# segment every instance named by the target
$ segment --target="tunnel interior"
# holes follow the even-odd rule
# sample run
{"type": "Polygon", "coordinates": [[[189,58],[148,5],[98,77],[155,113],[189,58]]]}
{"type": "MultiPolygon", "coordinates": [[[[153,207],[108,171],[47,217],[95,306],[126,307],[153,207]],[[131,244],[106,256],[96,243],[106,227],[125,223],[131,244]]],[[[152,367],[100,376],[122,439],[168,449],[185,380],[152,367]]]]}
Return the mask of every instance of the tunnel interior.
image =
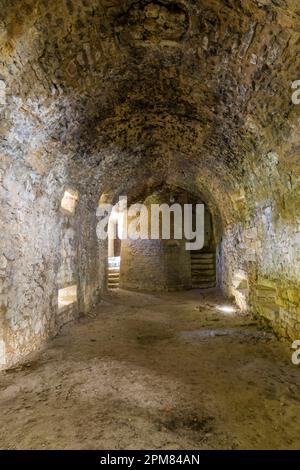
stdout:
{"type": "Polygon", "coordinates": [[[264,318],[281,337],[296,338],[300,332],[300,220],[299,109],[291,102],[291,84],[299,71],[299,48],[300,12],[296,1],[226,0],[135,1],[99,0],[26,0],[21,10],[18,0],[0,0],[0,92],[1,220],[5,229],[1,234],[0,272],[1,278],[0,362],[2,369],[11,366],[27,354],[37,349],[66,323],[88,313],[107,289],[108,242],[97,238],[97,209],[100,201],[115,203],[121,194],[134,203],[173,194],[204,202],[211,232],[200,255],[212,255],[214,270],[202,285],[193,280],[191,264],[202,263],[187,254],[178,243],[122,242],[119,286],[126,289],[179,289],[216,287],[236,302],[239,308],[264,318]]]}
{"type": "Polygon", "coordinates": [[[217,245],[212,217],[208,207],[198,196],[190,194],[181,188],[164,184],[143,192],[132,201],[128,210],[126,222],[118,204],[114,206],[110,219],[108,242],[108,287],[147,291],[162,291],[181,290],[195,288],[203,289],[216,287],[216,249],[217,245]],[[203,220],[200,227],[196,212],[197,205],[203,206],[203,220]],[[137,230],[136,238],[130,234],[130,224],[134,224],[133,228],[137,230]],[[126,237],[123,233],[125,222],[127,228],[126,237]],[[201,241],[197,236],[202,229],[201,241]],[[186,233],[189,226],[192,234],[186,233]],[[157,206],[158,213],[154,212],[157,206]]]}

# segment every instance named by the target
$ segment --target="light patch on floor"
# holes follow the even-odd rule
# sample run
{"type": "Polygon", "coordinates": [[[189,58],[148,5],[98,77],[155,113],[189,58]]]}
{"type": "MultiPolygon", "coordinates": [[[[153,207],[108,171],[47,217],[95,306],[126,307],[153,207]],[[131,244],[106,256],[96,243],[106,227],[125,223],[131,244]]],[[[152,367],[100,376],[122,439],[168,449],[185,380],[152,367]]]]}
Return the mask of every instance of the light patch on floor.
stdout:
{"type": "Polygon", "coordinates": [[[225,315],[217,310],[217,306],[226,304],[221,295],[215,292],[192,291],[160,295],[141,294],[118,290],[110,293],[98,308],[88,316],[63,328],[60,334],[41,351],[31,356],[20,366],[0,374],[0,447],[11,449],[150,449],[295,449],[299,448],[300,404],[299,400],[300,368],[292,365],[289,344],[278,340],[248,315],[238,313],[225,315]]]}

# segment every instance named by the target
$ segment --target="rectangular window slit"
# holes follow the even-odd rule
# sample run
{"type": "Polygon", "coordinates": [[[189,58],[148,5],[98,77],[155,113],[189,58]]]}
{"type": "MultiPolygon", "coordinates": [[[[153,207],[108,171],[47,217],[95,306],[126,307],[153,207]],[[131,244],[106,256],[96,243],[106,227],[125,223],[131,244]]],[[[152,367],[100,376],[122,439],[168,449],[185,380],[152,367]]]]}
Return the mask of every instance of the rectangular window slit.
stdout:
{"type": "Polygon", "coordinates": [[[77,285],[73,285],[58,290],[58,306],[59,308],[63,308],[77,302],[77,285]]]}
{"type": "Polygon", "coordinates": [[[68,213],[69,214],[74,214],[77,203],[77,202],[79,198],[78,192],[70,189],[69,189],[67,190],[66,190],[62,199],[61,204],[62,209],[68,213]]]}

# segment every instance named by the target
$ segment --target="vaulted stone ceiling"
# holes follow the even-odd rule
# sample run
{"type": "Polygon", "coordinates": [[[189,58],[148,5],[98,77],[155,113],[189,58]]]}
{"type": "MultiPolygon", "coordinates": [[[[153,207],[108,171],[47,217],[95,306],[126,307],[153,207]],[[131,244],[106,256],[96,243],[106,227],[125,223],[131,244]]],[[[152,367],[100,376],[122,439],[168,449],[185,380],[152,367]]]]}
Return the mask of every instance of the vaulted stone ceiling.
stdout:
{"type": "Polygon", "coordinates": [[[78,311],[88,312],[98,299],[105,284],[107,249],[96,237],[97,207],[100,195],[116,198],[120,193],[138,201],[160,187],[183,189],[208,203],[218,233],[216,253],[219,286],[227,295],[233,295],[243,307],[267,318],[282,336],[299,338],[300,218],[300,107],[292,104],[292,81],[300,79],[300,0],[0,0],[0,219],[5,229],[0,234],[0,288],[0,364],[14,364],[19,356],[35,349],[63,323],[56,299],[60,288],[78,284],[78,311]],[[61,201],[67,188],[79,196],[74,216],[61,213],[61,201]],[[271,301],[265,305],[266,290],[271,301]]]}
{"type": "Polygon", "coordinates": [[[73,175],[88,175],[90,187],[96,186],[100,174],[108,174],[112,181],[119,171],[115,186],[122,187],[121,181],[134,177],[140,181],[172,178],[199,182],[203,190],[225,201],[224,189],[234,190],[253,163],[257,163],[265,154],[288,144],[289,152],[294,153],[290,146],[299,143],[291,138],[294,123],[300,118],[291,102],[291,82],[297,78],[300,63],[300,6],[298,0],[189,0],[181,1],[53,0],[22,1],[22,9],[18,0],[1,0],[0,35],[1,40],[0,73],[6,85],[7,100],[6,121],[1,130],[13,158],[27,159],[27,164],[40,167],[45,165],[45,172],[63,154],[73,175]]]}

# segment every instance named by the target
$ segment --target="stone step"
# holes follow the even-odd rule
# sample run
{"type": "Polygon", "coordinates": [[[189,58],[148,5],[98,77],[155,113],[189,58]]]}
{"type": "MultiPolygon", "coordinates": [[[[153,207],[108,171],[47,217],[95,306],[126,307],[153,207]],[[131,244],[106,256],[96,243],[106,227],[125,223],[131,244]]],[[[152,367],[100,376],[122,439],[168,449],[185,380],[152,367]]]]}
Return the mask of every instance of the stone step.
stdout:
{"type": "Polygon", "coordinates": [[[200,265],[205,264],[203,265],[208,264],[215,265],[215,260],[213,259],[209,260],[211,259],[191,259],[191,263],[192,265],[195,264],[202,264],[200,265]]]}
{"type": "Polygon", "coordinates": [[[211,282],[211,281],[215,281],[216,277],[214,274],[212,275],[192,275],[192,281],[197,280],[201,281],[205,281],[207,280],[211,282]]]}
{"type": "Polygon", "coordinates": [[[215,273],[216,272],[212,271],[207,273],[205,272],[192,272],[191,274],[192,278],[206,278],[210,277],[211,278],[215,278],[215,273]]]}
{"type": "Polygon", "coordinates": [[[212,266],[211,268],[199,269],[200,268],[194,269],[192,269],[192,276],[195,275],[199,274],[198,273],[202,275],[207,275],[205,274],[211,275],[209,274],[213,275],[215,274],[215,270],[212,266]]]}
{"type": "Polygon", "coordinates": [[[215,260],[214,258],[208,259],[210,258],[199,258],[201,257],[197,258],[198,257],[194,258],[191,258],[191,263],[194,264],[192,263],[207,264],[215,264],[215,260]]]}
{"type": "Polygon", "coordinates": [[[211,288],[215,288],[216,286],[217,285],[213,282],[205,282],[201,283],[194,283],[192,284],[192,288],[204,289],[211,288]]]}
{"type": "Polygon", "coordinates": [[[192,276],[194,276],[200,274],[201,276],[210,275],[215,275],[216,271],[215,272],[214,268],[210,268],[212,269],[192,269],[192,276]]]}
{"type": "Polygon", "coordinates": [[[203,264],[192,264],[191,267],[192,270],[202,270],[200,271],[207,270],[215,270],[215,265],[213,264],[207,264],[201,265],[203,264]]]}
{"type": "Polygon", "coordinates": [[[213,278],[204,278],[200,279],[196,278],[197,279],[192,279],[192,285],[195,284],[215,283],[217,281],[213,278]]]}
{"type": "Polygon", "coordinates": [[[193,267],[198,266],[202,268],[203,267],[205,268],[207,266],[212,267],[210,266],[215,267],[215,263],[213,262],[204,262],[196,260],[191,260],[191,266],[193,267]]]}
{"type": "Polygon", "coordinates": [[[207,258],[195,257],[191,257],[191,262],[208,263],[215,263],[215,259],[213,258],[207,258]]]}
{"type": "Polygon", "coordinates": [[[216,271],[214,266],[192,266],[191,270],[193,274],[198,272],[202,273],[208,271],[212,271],[214,274],[216,271]]]}
{"type": "Polygon", "coordinates": [[[213,263],[209,264],[202,264],[196,263],[192,263],[191,266],[192,269],[198,269],[202,270],[209,269],[215,269],[215,265],[213,263]]]}
{"type": "Polygon", "coordinates": [[[201,289],[212,288],[216,287],[216,266],[215,253],[204,253],[201,251],[191,251],[191,265],[192,283],[192,287],[201,289]]]}
{"type": "Polygon", "coordinates": [[[119,261],[114,259],[110,259],[108,263],[107,272],[107,285],[108,289],[113,290],[111,289],[116,289],[119,287],[120,273],[120,265],[119,261]]]}
{"type": "Polygon", "coordinates": [[[204,283],[208,282],[210,283],[214,283],[216,282],[215,277],[204,277],[202,278],[192,278],[192,284],[204,283]]]}
{"type": "Polygon", "coordinates": [[[191,256],[191,258],[196,259],[196,258],[207,259],[214,259],[215,255],[212,253],[196,253],[198,252],[194,253],[192,251],[191,256]]]}

